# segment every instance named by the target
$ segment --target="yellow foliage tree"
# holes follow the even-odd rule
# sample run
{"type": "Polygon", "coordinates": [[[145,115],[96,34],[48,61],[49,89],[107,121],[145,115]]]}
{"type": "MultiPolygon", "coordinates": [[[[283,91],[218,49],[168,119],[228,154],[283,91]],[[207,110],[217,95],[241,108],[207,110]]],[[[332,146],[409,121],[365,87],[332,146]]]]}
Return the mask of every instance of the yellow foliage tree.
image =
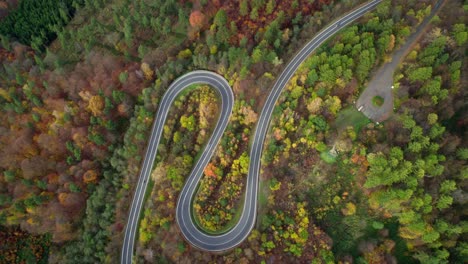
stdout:
{"type": "Polygon", "coordinates": [[[307,109],[311,114],[315,114],[319,112],[322,106],[322,102],[323,102],[322,98],[318,97],[315,97],[314,99],[307,104],[307,109]]]}
{"type": "Polygon", "coordinates": [[[154,72],[151,68],[148,63],[144,62],[141,65],[141,70],[143,71],[144,75],[147,80],[152,80],[154,77],[154,72]]]}
{"type": "Polygon", "coordinates": [[[60,203],[60,204],[65,205],[66,203],[67,197],[68,199],[68,194],[63,192],[61,193],[59,193],[58,198],[58,199],[60,203]]]}
{"type": "Polygon", "coordinates": [[[190,49],[186,49],[181,51],[180,51],[177,56],[177,57],[182,59],[189,58],[192,56],[192,51],[190,49]]]}
{"type": "Polygon", "coordinates": [[[88,108],[92,113],[94,116],[98,116],[102,114],[102,110],[104,109],[104,100],[101,96],[97,95],[91,97],[88,103],[88,108]]]}
{"type": "Polygon", "coordinates": [[[0,97],[2,97],[6,100],[10,102],[11,100],[11,98],[8,92],[5,90],[1,88],[0,89],[0,97]]]}
{"type": "Polygon", "coordinates": [[[350,216],[355,214],[356,212],[356,208],[355,204],[351,203],[353,202],[348,202],[346,205],[346,207],[342,209],[342,211],[343,215],[350,216]]]}
{"type": "Polygon", "coordinates": [[[97,178],[97,174],[95,170],[88,170],[83,176],[83,181],[88,184],[89,183],[96,182],[97,178]]]}

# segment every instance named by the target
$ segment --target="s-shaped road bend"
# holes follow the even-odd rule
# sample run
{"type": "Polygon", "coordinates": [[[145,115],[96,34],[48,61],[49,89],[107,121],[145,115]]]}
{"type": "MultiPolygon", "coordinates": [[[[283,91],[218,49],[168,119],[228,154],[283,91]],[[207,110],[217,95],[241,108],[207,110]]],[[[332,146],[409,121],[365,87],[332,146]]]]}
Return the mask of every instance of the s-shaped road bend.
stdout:
{"type": "Polygon", "coordinates": [[[212,72],[206,71],[194,71],[184,75],[172,83],[162,99],[154,121],[148,146],[131,207],[122,248],[121,263],[132,263],[133,252],[137,228],[140,214],[144,201],[145,193],[165,121],[171,105],[179,93],[192,84],[208,84],[217,91],[221,99],[221,112],[215,128],[200,158],[196,163],[179,196],[176,212],[176,219],[182,233],[187,241],[196,248],[213,252],[221,252],[235,247],[245,240],[255,225],[260,164],[263,145],[275,105],[282,91],[299,66],[309,55],[334,34],[378,5],[382,0],[374,0],[366,3],[346,14],[323,29],[294,56],[277,79],[269,95],[261,112],[252,143],[243,208],[240,218],[235,226],[227,232],[219,235],[210,235],[203,232],[196,226],[191,215],[191,203],[204,170],[210,159],[229,121],[233,106],[234,98],[231,88],[224,78],[212,72]]]}

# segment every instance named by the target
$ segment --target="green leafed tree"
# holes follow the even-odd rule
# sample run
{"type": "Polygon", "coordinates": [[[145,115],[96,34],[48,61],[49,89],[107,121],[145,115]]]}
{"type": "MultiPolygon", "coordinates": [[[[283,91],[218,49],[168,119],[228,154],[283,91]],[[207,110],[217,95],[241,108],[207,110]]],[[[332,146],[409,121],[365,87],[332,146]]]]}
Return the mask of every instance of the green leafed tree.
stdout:
{"type": "Polygon", "coordinates": [[[409,70],[408,75],[408,79],[412,82],[420,81],[424,81],[428,79],[432,76],[432,67],[419,67],[417,68],[416,68],[409,70]]]}
{"type": "Polygon", "coordinates": [[[218,27],[218,28],[222,28],[226,26],[227,24],[227,15],[225,11],[226,10],[220,9],[216,14],[213,21],[214,25],[218,27]]]}

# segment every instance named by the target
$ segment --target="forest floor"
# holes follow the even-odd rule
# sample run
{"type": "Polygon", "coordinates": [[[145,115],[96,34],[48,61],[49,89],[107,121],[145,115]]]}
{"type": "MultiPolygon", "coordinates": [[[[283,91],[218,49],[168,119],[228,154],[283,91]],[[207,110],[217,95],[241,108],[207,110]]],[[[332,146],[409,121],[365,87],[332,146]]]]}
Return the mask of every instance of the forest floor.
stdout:
{"type": "Polygon", "coordinates": [[[386,63],[375,73],[365,89],[356,102],[356,108],[367,116],[367,117],[375,122],[382,122],[389,118],[393,112],[393,76],[396,70],[408,52],[412,50],[413,45],[417,42],[426,30],[431,20],[441,7],[447,0],[439,0],[432,9],[430,15],[422,21],[422,22],[410,36],[404,45],[399,48],[392,56],[391,61],[386,63]],[[373,104],[373,98],[380,95],[384,100],[383,105],[379,106],[373,104]]]}

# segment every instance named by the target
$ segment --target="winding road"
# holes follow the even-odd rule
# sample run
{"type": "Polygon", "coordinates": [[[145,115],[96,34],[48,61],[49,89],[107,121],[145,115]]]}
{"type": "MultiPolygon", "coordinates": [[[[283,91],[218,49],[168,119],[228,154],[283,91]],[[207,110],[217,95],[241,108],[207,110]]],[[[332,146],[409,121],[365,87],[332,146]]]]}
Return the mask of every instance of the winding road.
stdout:
{"type": "Polygon", "coordinates": [[[134,198],[131,207],[122,248],[121,263],[132,263],[133,252],[137,228],[147,186],[166,118],[173,102],[179,93],[192,84],[208,84],[219,93],[221,100],[221,112],[212,136],[188,178],[180,194],[176,210],[176,219],[182,233],[187,241],[195,247],[206,251],[217,252],[224,251],[237,246],[247,238],[255,224],[257,208],[257,200],[261,154],[265,138],[275,105],[284,88],[302,62],[317,48],[333,35],[344,27],[374,8],[383,0],[373,0],[357,8],[330,24],[322,30],[295,55],[285,68],[276,81],[263,107],[255,132],[250,153],[250,160],[244,200],[244,206],[239,220],[235,226],[226,233],[219,235],[210,235],[203,232],[195,225],[191,215],[191,202],[205,167],[208,163],[229,121],[234,101],[232,90],[225,79],[221,76],[209,71],[193,71],[179,78],[171,84],[160,103],[152,129],[149,143],[137,185],[134,198]]]}

